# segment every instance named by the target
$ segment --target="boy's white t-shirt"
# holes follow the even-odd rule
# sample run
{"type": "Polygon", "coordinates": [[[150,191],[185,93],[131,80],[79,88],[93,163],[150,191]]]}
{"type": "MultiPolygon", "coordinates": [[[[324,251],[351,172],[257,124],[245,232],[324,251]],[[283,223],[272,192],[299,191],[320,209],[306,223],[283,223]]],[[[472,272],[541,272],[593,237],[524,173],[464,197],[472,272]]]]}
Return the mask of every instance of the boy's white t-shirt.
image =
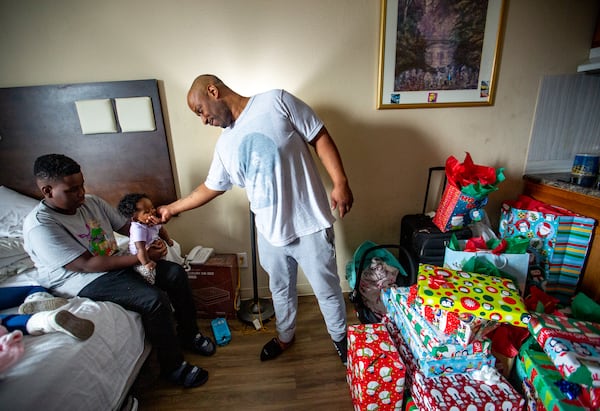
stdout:
{"type": "Polygon", "coordinates": [[[257,229],[273,246],[283,246],[302,236],[309,235],[331,226],[334,221],[325,189],[308,145],[323,127],[323,123],[308,105],[284,90],[272,90],[252,97],[237,120],[223,131],[216,145],[214,157],[205,184],[210,189],[218,191],[230,190],[233,185],[245,188],[255,219],[257,229]]]}
{"type": "Polygon", "coordinates": [[[127,223],[127,219],[121,215],[103,199],[94,195],[86,194],[84,204],[78,208],[74,215],[65,215],[53,210],[42,201],[25,218],[23,226],[24,240],[24,247],[35,264],[37,270],[29,275],[39,282],[42,286],[52,290],[55,294],[68,297],[76,296],[82,288],[107,272],[86,273],[69,271],[63,267],[71,262],[88,250],[93,256],[122,254],[113,232],[117,231],[127,223]]]}

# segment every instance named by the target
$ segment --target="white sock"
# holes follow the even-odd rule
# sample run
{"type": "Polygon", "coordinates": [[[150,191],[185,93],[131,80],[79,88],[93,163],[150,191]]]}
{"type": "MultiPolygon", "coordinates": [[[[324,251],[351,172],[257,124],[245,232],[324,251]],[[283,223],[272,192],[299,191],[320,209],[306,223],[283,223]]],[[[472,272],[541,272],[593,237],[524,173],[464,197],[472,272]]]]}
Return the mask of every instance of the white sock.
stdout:
{"type": "Polygon", "coordinates": [[[31,335],[37,335],[55,332],[61,332],[81,340],[86,340],[93,334],[95,326],[92,321],[77,316],[66,310],[57,309],[53,311],[46,311],[33,314],[27,323],[26,328],[31,335]]]}
{"type": "Polygon", "coordinates": [[[52,326],[50,321],[50,317],[54,313],[50,311],[44,311],[33,314],[26,324],[27,331],[32,335],[39,335],[58,331],[52,326]]]}

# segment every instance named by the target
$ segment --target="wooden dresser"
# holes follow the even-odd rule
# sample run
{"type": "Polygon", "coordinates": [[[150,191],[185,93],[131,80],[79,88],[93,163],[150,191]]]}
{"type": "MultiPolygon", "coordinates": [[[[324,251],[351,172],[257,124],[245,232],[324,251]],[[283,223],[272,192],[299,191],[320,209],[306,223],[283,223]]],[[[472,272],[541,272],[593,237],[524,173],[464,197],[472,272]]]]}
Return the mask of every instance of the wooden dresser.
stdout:
{"type": "Polygon", "coordinates": [[[597,224],[600,220],[600,191],[589,189],[585,189],[560,181],[553,181],[552,177],[525,176],[524,194],[528,195],[540,201],[563,207],[582,215],[596,219],[596,226],[588,253],[587,262],[579,286],[579,290],[600,304],[600,229],[597,224]]]}

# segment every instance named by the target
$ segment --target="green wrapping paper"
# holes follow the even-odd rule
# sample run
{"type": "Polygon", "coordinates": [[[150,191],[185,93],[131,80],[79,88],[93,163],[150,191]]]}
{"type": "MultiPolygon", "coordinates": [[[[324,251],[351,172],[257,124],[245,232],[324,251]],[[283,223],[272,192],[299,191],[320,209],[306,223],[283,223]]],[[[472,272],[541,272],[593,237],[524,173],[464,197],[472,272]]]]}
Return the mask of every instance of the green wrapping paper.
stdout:
{"type": "Polygon", "coordinates": [[[532,385],[538,399],[544,406],[547,410],[560,411],[580,411],[589,409],[578,398],[570,399],[562,392],[556,383],[563,380],[561,375],[547,355],[539,347],[531,337],[521,348],[518,357],[516,366],[518,378],[524,379],[532,385]]]}

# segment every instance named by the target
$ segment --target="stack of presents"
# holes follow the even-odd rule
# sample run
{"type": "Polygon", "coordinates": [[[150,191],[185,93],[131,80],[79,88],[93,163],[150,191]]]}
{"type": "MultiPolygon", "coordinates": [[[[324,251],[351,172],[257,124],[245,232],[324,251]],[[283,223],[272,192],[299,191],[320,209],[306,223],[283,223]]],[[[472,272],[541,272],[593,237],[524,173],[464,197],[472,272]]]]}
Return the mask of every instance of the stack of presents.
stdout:
{"type": "Polygon", "coordinates": [[[475,198],[463,208],[456,201],[446,198],[450,189],[446,188],[439,207],[445,202],[452,210],[441,220],[439,208],[433,221],[444,233],[457,227],[455,216],[459,212],[464,225],[472,225],[475,237],[458,242],[453,236],[447,245],[443,266],[419,263],[416,283],[404,286],[389,283],[380,290],[380,321],[349,326],[347,378],[355,410],[474,410],[600,410],[600,305],[576,290],[595,220],[524,197],[503,204],[499,233],[495,235],[490,227],[476,227],[482,222],[463,211],[484,206],[485,199],[476,197],[476,191],[485,190],[484,198],[503,179],[501,169],[487,172],[488,180],[468,179],[477,188],[466,193],[459,184],[453,186],[448,167],[467,166],[480,171],[485,167],[472,164],[468,154],[463,164],[449,158],[446,170],[449,184],[457,191],[455,197],[475,198]]]}

